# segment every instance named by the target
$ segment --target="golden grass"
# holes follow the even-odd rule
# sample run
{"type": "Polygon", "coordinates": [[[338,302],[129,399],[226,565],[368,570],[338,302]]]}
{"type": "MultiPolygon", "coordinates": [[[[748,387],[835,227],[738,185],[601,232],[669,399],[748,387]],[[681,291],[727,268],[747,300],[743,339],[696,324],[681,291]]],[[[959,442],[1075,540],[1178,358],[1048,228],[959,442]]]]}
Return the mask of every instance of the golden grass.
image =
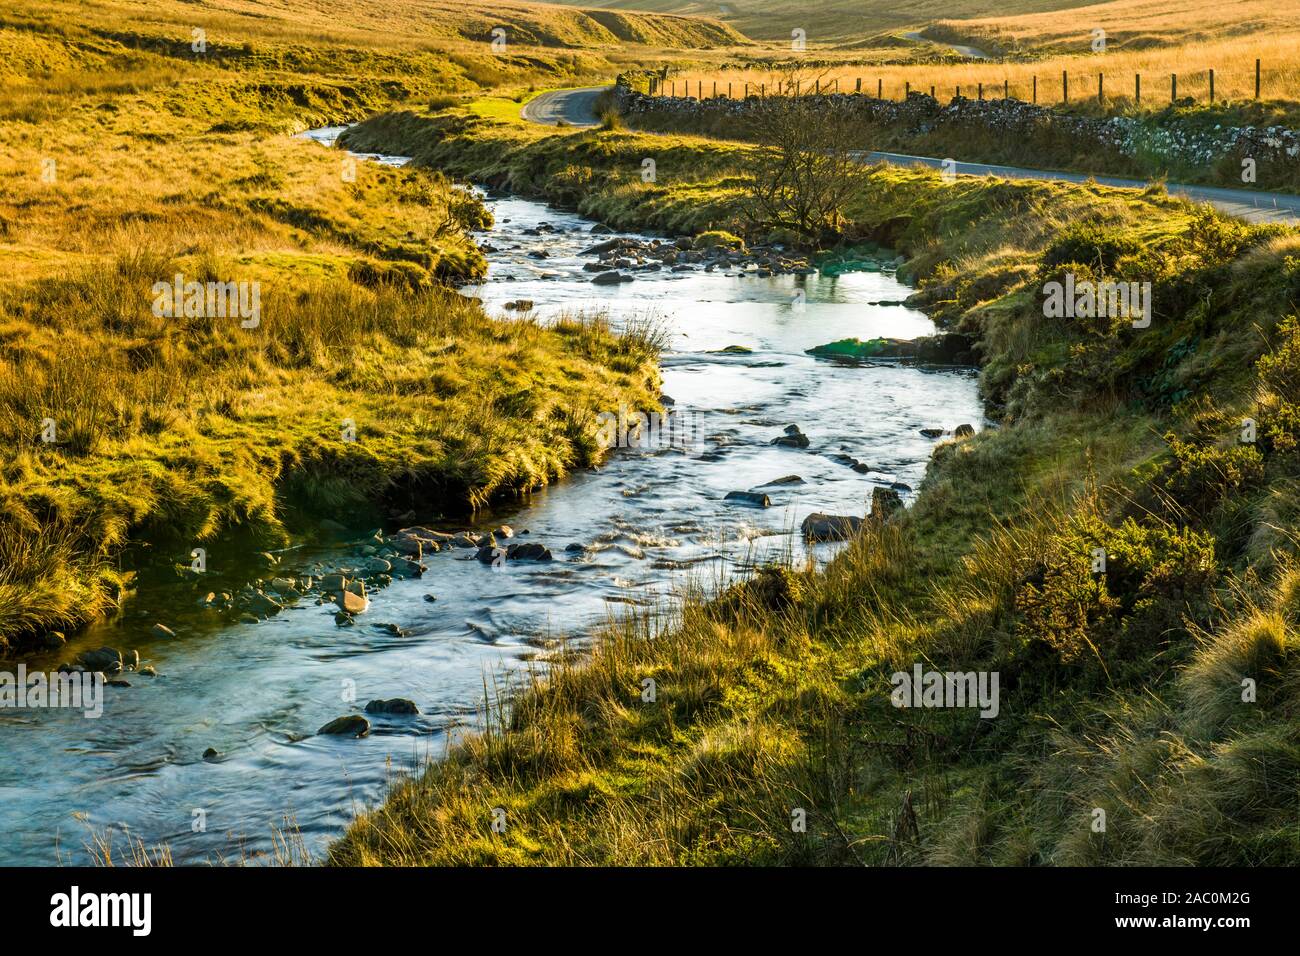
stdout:
{"type": "MultiPolygon", "coordinates": [[[[134,538],[176,542],[242,534],[259,541],[282,540],[289,525],[321,512],[380,515],[393,493],[461,509],[544,484],[595,458],[593,408],[655,404],[655,348],[636,335],[619,340],[597,316],[548,326],[493,320],[474,302],[446,288],[481,277],[485,263],[469,232],[487,223],[483,206],[437,173],[357,162],[287,132],[354,119],[397,105],[522,91],[608,75],[612,61],[586,51],[514,45],[501,57],[459,34],[506,16],[558,31],[546,41],[613,45],[619,22],[530,4],[468,8],[452,3],[215,3],[18,0],[0,18],[0,435],[7,450],[0,472],[0,654],[53,628],[73,628],[122,598],[127,581],[112,568],[119,549],[134,538]],[[231,319],[166,319],[151,314],[151,287],[179,273],[199,281],[259,283],[263,321],[253,330],[231,319]],[[342,419],[356,422],[358,443],[340,446],[342,419]],[[207,30],[207,52],[191,51],[191,29],[207,30]],[[46,419],[56,423],[56,443],[38,440],[46,419]]],[[[689,44],[699,24],[673,22],[658,39],[689,44]]]]}
{"type": "MultiPolygon", "coordinates": [[[[981,17],[991,12],[989,0],[952,0],[941,5],[931,0],[893,0],[887,3],[879,0],[750,0],[728,4],[713,3],[706,0],[599,0],[596,5],[619,9],[698,14],[717,16],[749,36],[788,47],[791,31],[796,28],[805,29],[809,45],[851,44],[864,38],[876,38],[905,29],[922,27],[937,17],[981,17]]],[[[1079,0],[1008,0],[999,9],[1017,13],[1064,10],[1076,5],[1079,0]]],[[[563,0],[575,6],[590,6],[592,0],[563,0]]]]}
{"type": "Polygon", "coordinates": [[[1091,47],[1093,29],[1104,29],[1110,51],[1161,46],[1193,47],[1226,39],[1262,44],[1266,51],[1272,38],[1294,34],[1300,21],[1300,4],[1295,0],[1224,0],[1210,5],[1199,0],[1112,0],[1108,2],[1072,4],[1068,15],[998,10],[999,16],[955,17],[947,15],[936,22],[927,35],[964,38],[976,46],[987,44],[991,49],[1032,51],[1087,52],[1091,47]]]}
{"type": "MultiPolygon", "coordinates": [[[[1063,103],[1063,73],[1068,75],[1069,102],[1096,101],[1100,73],[1107,105],[1134,106],[1136,75],[1141,74],[1141,106],[1157,110],[1171,103],[1171,75],[1177,73],[1177,96],[1209,101],[1209,70],[1215,70],[1215,100],[1240,102],[1254,98],[1256,57],[1261,60],[1261,99],[1268,101],[1300,102],[1300,30],[1278,34],[1256,34],[1249,37],[1216,39],[1170,47],[1112,50],[1104,54],[1058,55],[1031,61],[982,62],[976,61],[874,66],[856,65],[801,68],[803,90],[815,81],[841,92],[854,92],[860,80],[863,92],[874,96],[881,82],[885,98],[902,99],[907,89],[927,93],[932,89],[943,102],[959,92],[969,98],[977,97],[982,83],[984,98],[1002,97],[1004,86],[1011,97],[1053,106],[1063,103]]],[[[669,82],[676,81],[679,96],[687,89],[695,96],[702,82],[705,95],[711,97],[715,81],[724,93],[729,82],[735,96],[742,96],[747,82],[753,94],[763,85],[770,92],[784,87],[791,72],[770,69],[706,70],[676,72],[669,82]]]]}

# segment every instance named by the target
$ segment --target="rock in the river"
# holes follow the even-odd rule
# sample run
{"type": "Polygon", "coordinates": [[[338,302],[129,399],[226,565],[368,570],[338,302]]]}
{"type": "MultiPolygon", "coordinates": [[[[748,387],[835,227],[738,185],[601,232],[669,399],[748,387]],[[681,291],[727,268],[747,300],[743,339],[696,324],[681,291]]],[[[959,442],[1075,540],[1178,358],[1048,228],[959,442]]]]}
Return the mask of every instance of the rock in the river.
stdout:
{"type": "Polygon", "coordinates": [[[349,736],[357,738],[368,736],[370,729],[370,725],[367,719],[359,715],[350,715],[334,719],[320,728],[317,733],[321,735],[332,735],[349,736]]]}
{"type": "Polygon", "coordinates": [[[770,481],[758,487],[792,485],[805,483],[801,476],[795,475],[788,475],[777,479],[770,481]]]}
{"type": "Polygon", "coordinates": [[[173,638],[177,635],[171,629],[159,623],[155,623],[151,630],[152,636],[159,638],[173,638]]]}
{"type": "Polygon", "coordinates": [[[504,549],[504,559],[511,560],[551,561],[553,557],[549,549],[538,543],[529,543],[511,544],[503,549],[489,545],[481,547],[476,556],[479,561],[486,564],[492,564],[504,549]]]}
{"type": "Polygon", "coordinates": [[[520,299],[505,303],[502,307],[504,310],[511,311],[525,312],[530,311],[534,308],[534,300],[520,299]]]}
{"type": "Polygon", "coordinates": [[[634,277],[614,270],[598,273],[592,278],[591,283],[599,285],[611,285],[634,281],[634,277]]]}
{"type": "MultiPolygon", "coordinates": [[[[422,559],[425,546],[425,542],[420,538],[404,534],[392,536],[388,542],[391,547],[400,554],[410,557],[417,561],[422,559]]],[[[430,540],[433,549],[437,550],[437,544],[430,540]]]]}
{"type": "Polygon", "coordinates": [[[283,606],[279,602],[259,591],[255,591],[248,599],[248,610],[259,618],[269,617],[279,613],[283,606]]]}
{"type": "Polygon", "coordinates": [[[755,506],[765,508],[771,505],[770,498],[765,494],[756,492],[742,491],[733,491],[726,494],[724,500],[736,501],[755,506]]]}
{"type": "Polygon", "coordinates": [[[821,513],[813,513],[806,517],[801,526],[802,535],[813,541],[837,541],[846,540],[854,536],[861,528],[863,519],[855,516],[838,516],[821,513]]]}
{"type": "Polygon", "coordinates": [[[372,714],[403,715],[418,715],[420,711],[415,703],[409,699],[395,698],[386,700],[380,699],[371,700],[366,706],[365,711],[372,714]]]}
{"type": "Polygon", "coordinates": [[[325,575],[321,578],[320,585],[322,591],[331,592],[343,590],[346,586],[348,582],[346,576],[340,573],[330,573],[325,575]]]}
{"type": "Polygon", "coordinates": [[[621,244],[621,240],[616,238],[597,243],[582,250],[580,254],[584,256],[595,255],[600,255],[607,252],[611,252],[619,248],[621,244]]]}
{"type": "Polygon", "coordinates": [[[426,594],[422,597],[424,601],[430,603],[434,603],[437,601],[437,597],[432,594],[426,594]]]}
{"type": "Polygon", "coordinates": [[[364,593],[358,594],[351,590],[340,591],[337,602],[341,610],[349,614],[359,614],[365,612],[368,607],[368,600],[364,593]]]}
{"type": "Polygon", "coordinates": [[[82,652],[78,658],[79,662],[92,671],[102,671],[106,673],[118,673],[122,668],[122,658],[120,652],[113,648],[105,646],[96,650],[82,652]]]}
{"type": "Polygon", "coordinates": [[[770,444],[784,447],[805,448],[809,447],[810,442],[806,435],[804,435],[798,425],[793,424],[785,428],[785,434],[772,440],[770,444]]]}
{"type": "Polygon", "coordinates": [[[215,760],[220,758],[220,754],[216,749],[209,747],[204,752],[202,756],[203,760],[208,761],[215,760]]]}
{"type": "Polygon", "coordinates": [[[873,519],[884,519],[903,509],[904,505],[897,491],[890,488],[873,488],[871,512],[869,513],[873,519]]]}
{"type": "Polygon", "coordinates": [[[396,559],[393,563],[392,569],[393,573],[405,577],[421,577],[426,569],[427,570],[426,566],[418,562],[405,559],[396,559]]]}
{"type": "Polygon", "coordinates": [[[920,434],[925,437],[930,438],[938,438],[942,436],[945,431],[941,428],[928,427],[920,429],[920,434]]]}
{"type": "Polygon", "coordinates": [[[126,652],[122,655],[122,662],[124,669],[135,670],[139,668],[140,662],[140,656],[138,650],[133,649],[126,652]]]}
{"type": "Polygon", "coordinates": [[[42,645],[45,649],[52,650],[56,650],[62,647],[66,644],[66,637],[62,632],[52,631],[46,634],[42,641],[42,645]]]}
{"type": "Polygon", "coordinates": [[[971,424],[967,423],[956,426],[954,430],[954,436],[959,439],[975,435],[975,429],[971,424]]]}

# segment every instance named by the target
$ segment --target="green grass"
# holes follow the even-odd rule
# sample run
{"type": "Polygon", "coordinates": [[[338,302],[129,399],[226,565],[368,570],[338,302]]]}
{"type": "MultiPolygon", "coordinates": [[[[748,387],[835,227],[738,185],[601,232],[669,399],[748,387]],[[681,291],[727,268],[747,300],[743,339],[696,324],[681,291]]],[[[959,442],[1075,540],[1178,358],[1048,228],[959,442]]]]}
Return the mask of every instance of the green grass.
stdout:
{"type": "MultiPolygon", "coordinates": [[[[358,163],[288,133],[416,103],[504,102],[530,87],[556,87],[612,74],[613,33],[600,20],[559,8],[520,5],[499,13],[560,32],[537,37],[553,46],[526,46],[521,31],[503,56],[461,33],[490,14],[444,4],[282,4],[263,18],[172,2],[152,5],[148,19],[124,1],[40,4],[23,0],[0,15],[0,327],[0,439],[8,451],[0,465],[0,654],[24,650],[48,631],[73,629],[130,596],[127,568],[138,555],[180,556],[217,539],[259,548],[311,530],[319,516],[377,523],[392,511],[461,512],[539,487],[599,459],[593,436],[599,409],[656,405],[656,348],[641,336],[616,337],[598,316],[573,316],[551,326],[495,319],[451,288],[482,277],[486,264],[470,233],[488,223],[486,209],[439,173],[358,163]],[[259,282],[263,322],[244,330],[236,319],[166,319],[153,316],[151,287],[179,272],[189,279],[259,282]],[[207,30],[207,51],[190,49],[193,26],[207,30]],[[602,38],[603,52],[563,47],[602,38]],[[342,441],[344,419],[355,422],[357,442],[342,441]],[[56,442],[41,441],[44,421],[54,421],[56,442]]],[[[695,25],[673,22],[668,33],[689,45],[695,25]]]]}
{"type": "MultiPolygon", "coordinates": [[[[569,654],[532,680],[492,695],[485,729],[362,815],[330,853],[332,864],[1294,864],[1300,861],[1300,618],[1296,617],[1300,510],[1291,504],[1299,475],[1300,323],[1287,319],[1300,288],[1300,236],[1285,227],[1247,227],[1150,190],[1132,193],[1082,185],[967,179],[945,184],[936,173],[875,167],[848,212],[856,230],[903,249],[923,300],[945,327],[975,336],[985,357],[980,386],[999,427],[937,446],[915,506],[898,519],[873,523],[828,569],[772,568],[712,599],[705,588],[679,615],[633,615],[603,632],[589,655],[569,654]],[[1061,270],[1152,282],[1156,317],[1145,331],[1117,322],[1044,318],[1039,289],[1061,270]],[[890,675],[919,663],[928,669],[1000,673],[1000,716],[986,721],[971,710],[893,708],[890,675]],[[1260,427],[1254,446],[1238,442],[1244,416],[1260,427]],[[1095,547],[1108,555],[1104,576],[1090,571],[1095,547]],[[492,831],[493,808],[507,810],[505,833],[492,831]],[[807,811],[807,833],[791,828],[793,811],[807,811]],[[656,683],[655,702],[641,699],[646,677],[656,683]],[[1244,679],[1256,684],[1255,702],[1242,701],[1244,679]],[[1106,832],[1093,831],[1097,809],[1106,811],[1106,832]]],[[[630,221],[695,228],[734,222],[746,146],[612,131],[536,135],[499,125],[403,114],[369,123],[366,133],[447,167],[495,159],[483,172],[630,221]],[[696,157],[654,184],[635,184],[628,160],[669,150],[696,157]],[[589,165],[590,189],[570,194],[563,170],[589,165]],[[702,191],[716,197],[712,209],[684,214],[702,191]]]]}

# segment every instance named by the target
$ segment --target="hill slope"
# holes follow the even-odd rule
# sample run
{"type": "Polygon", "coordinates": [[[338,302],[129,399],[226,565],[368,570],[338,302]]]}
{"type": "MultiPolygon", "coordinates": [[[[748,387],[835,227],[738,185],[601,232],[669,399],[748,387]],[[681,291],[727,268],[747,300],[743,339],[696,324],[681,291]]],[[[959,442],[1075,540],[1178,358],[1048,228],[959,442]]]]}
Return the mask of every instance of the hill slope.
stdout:
{"type": "Polygon", "coordinates": [[[314,35],[329,39],[366,38],[386,46],[403,41],[409,44],[456,40],[490,42],[494,27],[506,28],[508,41],[524,45],[571,47],[600,47],[625,42],[680,48],[714,47],[744,41],[734,30],[714,19],[578,9],[580,4],[568,6],[521,2],[494,3],[448,0],[263,0],[94,0],[77,6],[77,13],[67,19],[76,23],[129,22],[139,27],[164,24],[203,28],[210,33],[226,31],[259,38],[282,37],[301,41],[314,35]]]}
{"type": "Polygon", "coordinates": [[[929,23],[941,17],[967,18],[1056,11],[1077,6],[1072,0],[1015,0],[1000,4],[985,0],[956,0],[941,4],[931,0],[807,0],[723,0],[717,3],[699,0],[573,0],[572,6],[694,14],[718,17],[751,38],[773,40],[788,40],[796,27],[805,31],[810,42],[851,40],[929,23]]]}

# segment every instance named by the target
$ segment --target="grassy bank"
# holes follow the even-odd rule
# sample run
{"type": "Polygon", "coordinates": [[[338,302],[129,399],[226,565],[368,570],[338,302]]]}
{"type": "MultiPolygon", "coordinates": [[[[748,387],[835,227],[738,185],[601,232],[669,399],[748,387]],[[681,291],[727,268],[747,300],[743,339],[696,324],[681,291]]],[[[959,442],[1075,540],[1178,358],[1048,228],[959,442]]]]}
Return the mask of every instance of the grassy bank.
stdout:
{"type": "Polygon", "coordinates": [[[391,511],[456,512],[538,487],[596,459],[587,431],[599,409],[654,406],[657,382],[654,344],[634,335],[620,340],[597,317],[546,326],[496,320],[450,288],[482,275],[486,264],[470,233],[486,223],[486,210],[440,174],[357,163],[289,133],[415,103],[527,96],[527,91],[608,77],[620,57],[644,57],[639,39],[699,47],[734,37],[709,21],[606,16],[526,4],[503,10],[434,3],[280,3],[254,16],[243,4],[17,2],[0,16],[0,383],[0,655],[77,626],[121,599],[128,585],[123,548],[146,540],[161,559],[184,560],[194,546],[231,537],[264,547],[320,517],[377,522],[391,511]],[[242,283],[260,292],[259,322],[230,314],[157,315],[155,284],[184,281],[242,283]],[[500,53],[477,31],[490,20],[515,32],[500,53]]]}
{"type": "MultiPolygon", "coordinates": [[[[588,658],[566,660],[495,712],[488,728],[359,819],[331,853],[333,864],[577,863],[1110,864],[1293,864],[1300,860],[1300,571],[1296,571],[1300,326],[1292,313],[1300,284],[1300,236],[1287,229],[1244,226],[1163,196],[1082,186],[966,179],[881,167],[872,170],[849,212],[857,233],[882,236],[907,253],[922,297],[943,326],[977,336],[983,359],[981,387],[999,427],[938,445],[914,508],[867,528],[825,572],[773,567],[711,602],[694,601],[678,617],[631,617],[605,634],[588,658]],[[1042,286],[1064,274],[1152,282],[1152,323],[1044,317],[1042,286]],[[1002,692],[996,718],[963,708],[892,707],[892,674],[917,666],[936,671],[998,673],[1002,692]],[[1254,441],[1243,441],[1243,418],[1255,423],[1254,441]],[[644,700],[645,678],[655,680],[655,700],[644,700]]],[[[483,172],[561,196],[567,166],[590,169],[589,187],[570,198],[612,219],[697,229],[736,214],[745,146],[603,131],[543,137],[486,125],[467,137],[401,116],[384,122],[437,163],[494,161],[483,172]],[[639,183],[639,157],[680,155],[680,174],[639,183]]]]}

